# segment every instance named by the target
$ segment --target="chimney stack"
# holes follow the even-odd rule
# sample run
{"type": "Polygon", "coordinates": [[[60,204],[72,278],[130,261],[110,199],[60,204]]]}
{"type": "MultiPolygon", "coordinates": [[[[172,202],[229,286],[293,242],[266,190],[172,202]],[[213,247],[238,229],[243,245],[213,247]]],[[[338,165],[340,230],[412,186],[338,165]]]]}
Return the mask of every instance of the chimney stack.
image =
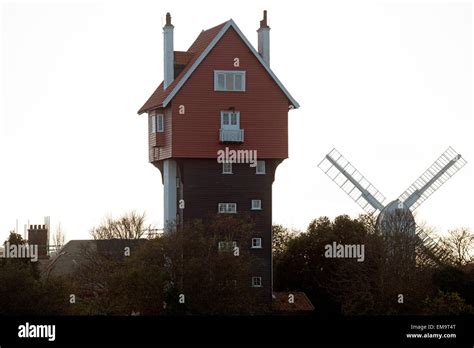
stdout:
{"type": "Polygon", "coordinates": [[[260,27],[257,31],[258,35],[258,52],[268,67],[270,66],[270,28],[267,23],[267,12],[265,9],[263,13],[263,18],[260,22],[260,27]]]}
{"type": "Polygon", "coordinates": [[[37,245],[38,249],[38,258],[43,259],[48,257],[49,250],[48,235],[48,229],[46,225],[30,225],[28,231],[28,245],[37,245]]]}
{"type": "Polygon", "coordinates": [[[163,28],[164,42],[164,90],[173,82],[174,78],[174,64],[173,31],[174,27],[171,23],[171,16],[169,12],[166,15],[166,23],[163,28]]]}

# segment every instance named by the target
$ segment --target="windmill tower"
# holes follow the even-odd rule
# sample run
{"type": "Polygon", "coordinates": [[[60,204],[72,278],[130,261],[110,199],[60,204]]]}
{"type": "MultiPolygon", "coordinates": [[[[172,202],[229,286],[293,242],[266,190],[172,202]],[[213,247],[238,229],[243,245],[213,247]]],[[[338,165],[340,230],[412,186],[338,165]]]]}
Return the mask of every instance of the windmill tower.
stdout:
{"type": "Polygon", "coordinates": [[[353,166],[335,148],[317,165],[321,170],[369,214],[378,214],[377,218],[376,229],[383,233],[390,233],[397,230],[402,231],[416,236],[416,244],[425,257],[438,264],[447,261],[447,255],[443,253],[438,244],[420,227],[416,225],[412,212],[467,163],[461,155],[449,147],[425,172],[396,199],[384,206],[385,197],[353,166]]]}

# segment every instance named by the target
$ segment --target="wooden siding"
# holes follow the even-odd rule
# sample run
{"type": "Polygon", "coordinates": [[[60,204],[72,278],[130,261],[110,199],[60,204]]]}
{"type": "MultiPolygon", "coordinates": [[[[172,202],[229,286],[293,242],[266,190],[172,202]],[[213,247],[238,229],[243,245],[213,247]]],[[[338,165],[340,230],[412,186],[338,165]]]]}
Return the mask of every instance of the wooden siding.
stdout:
{"type": "MultiPolygon", "coordinates": [[[[266,160],[266,174],[262,175],[255,174],[256,169],[246,164],[233,164],[233,174],[222,174],[222,164],[212,159],[178,159],[179,177],[181,190],[178,191],[178,199],[185,199],[185,208],[180,220],[185,222],[205,217],[217,213],[219,203],[237,203],[237,214],[249,214],[255,225],[254,237],[262,237],[262,249],[252,249],[252,253],[258,258],[259,262],[255,265],[248,281],[250,287],[251,276],[262,276],[264,297],[271,297],[271,275],[272,261],[271,257],[272,225],[272,185],[276,169],[280,160],[266,160]],[[251,210],[251,199],[260,199],[262,203],[262,210],[251,210]]],[[[245,247],[251,248],[251,241],[247,241],[245,247]]]]}
{"type": "Polygon", "coordinates": [[[155,109],[156,114],[164,114],[164,132],[152,133],[151,122],[151,113],[149,113],[148,120],[149,153],[149,162],[154,162],[162,160],[171,157],[172,147],[172,111],[170,107],[165,109],[155,109]]]}
{"type": "Polygon", "coordinates": [[[233,29],[229,29],[214,48],[196,70],[174,98],[171,105],[173,112],[172,157],[183,158],[216,158],[218,150],[227,146],[231,149],[245,149],[258,150],[258,158],[278,158],[283,159],[288,157],[288,99],[250,51],[233,29]],[[241,144],[219,144],[220,112],[234,106],[236,111],[240,111],[240,126],[245,132],[245,142],[241,144]],[[246,92],[214,92],[214,70],[246,70],[246,92]],[[185,105],[185,115],[178,114],[179,105],[185,105]],[[234,60],[237,56],[240,61],[240,67],[234,67],[234,60]]]}

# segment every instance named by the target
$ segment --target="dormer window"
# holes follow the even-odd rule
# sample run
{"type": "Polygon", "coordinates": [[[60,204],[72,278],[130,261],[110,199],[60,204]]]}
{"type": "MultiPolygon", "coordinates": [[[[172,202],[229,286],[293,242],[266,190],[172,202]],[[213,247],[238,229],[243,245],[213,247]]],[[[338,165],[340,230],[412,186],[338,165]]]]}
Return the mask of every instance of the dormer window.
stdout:
{"type": "Polygon", "coordinates": [[[214,73],[214,91],[245,91],[245,71],[229,71],[216,70],[214,73]]]}

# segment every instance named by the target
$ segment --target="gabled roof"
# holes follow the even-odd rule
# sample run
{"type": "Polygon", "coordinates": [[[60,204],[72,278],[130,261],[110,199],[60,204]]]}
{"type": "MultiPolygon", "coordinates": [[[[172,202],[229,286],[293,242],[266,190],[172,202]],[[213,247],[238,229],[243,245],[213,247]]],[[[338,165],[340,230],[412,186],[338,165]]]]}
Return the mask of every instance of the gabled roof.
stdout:
{"type": "Polygon", "coordinates": [[[56,276],[66,276],[71,275],[82,265],[90,261],[88,254],[97,252],[100,255],[108,256],[120,260],[124,258],[124,247],[128,246],[132,250],[138,247],[148,240],[142,239],[134,239],[130,240],[124,239],[106,239],[104,240],[72,240],[65,244],[61,249],[54,257],[52,256],[47,266],[42,272],[42,276],[47,277],[51,275],[56,276]]]}
{"type": "Polygon", "coordinates": [[[273,292],[272,297],[273,309],[278,312],[307,312],[314,311],[315,308],[304,292],[273,292]],[[292,294],[294,298],[294,302],[289,304],[289,295],[292,294]]]}
{"type": "Polygon", "coordinates": [[[178,92],[191,75],[228,30],[232,27],[277,84],[288,99],[293,107],[298,109],[299,105],[290,94],[272,71],[265,63],[260,55],[249,42],[232,19],[210,29],[201,32],[195,41],[187,51],[178,53],[178,57],[181,62],[184,59],[189,59],[186,66],[167,89],[163,91],[163,81],[138,112],[139,115],[153,109],[167,106],[172,99],[178,92]],[[184,53],[188,54],[186,57],[184,53]]]}

